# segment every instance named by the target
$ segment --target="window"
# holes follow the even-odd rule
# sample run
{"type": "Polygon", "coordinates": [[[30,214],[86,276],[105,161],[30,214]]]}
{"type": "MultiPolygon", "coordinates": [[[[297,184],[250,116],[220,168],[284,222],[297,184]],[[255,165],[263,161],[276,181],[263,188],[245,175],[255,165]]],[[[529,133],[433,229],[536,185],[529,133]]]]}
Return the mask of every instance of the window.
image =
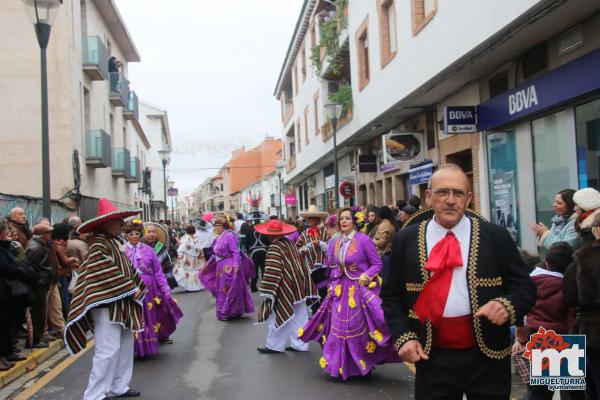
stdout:
{"type": "Polygon", "coordinates": [[[426,123],[427,145],[427,149],[432,149],[436,147],[436,133],[435,129],[436,121],[436,111],[437,110],[433,109],[426,112],[426,123]]]}
{"type": "Polygon", "coordinates": [[[302,81],[304,82],[306,79],[306,74],[307,76],[306,69],[306,56],[305,43],[302,43],[300,55],[301,59],[301,67],[302,81]]]}
{"type": "Polygon", "coordinates": [[[359,27],[356,34],[356,37],[359,73],[359,90],[361,90],[368,84],[370,77],[369,59],[368,36],[368,15],[363,22],[359,27]]]}
{"type": "Polygon", "coordinates": [[[575,107],[577,140],[577,151],[579,171],[579,188],[592,187],[596,188],[600,187],[600,98],[594,101],[575,107]]]}
{"type": "Polygon", "coordinates": [[[297,64],[296,62],[293,66],[293,70],[294,88],[294,96],[297,96],[299,91],[298,80],[297,68],[297,64]]]}
{"type": "Polygon", "coordinates": [[[296,127],[295,129],[297,133],[297,152],[300,153],[301,151],[302,146],[301,141],[300,121],[301,120],[297,120],[296,123],[296,127]]]}
{"type": "Polygon", "coordinates": [[[380,37],[380,58],[382,68],[390,62],[394,57],[397,50],[396,27],[396,20],[394,0],[378,0],[379,27],[380,37]]]}
{"type": "Polygon", "coordinates": [[[319,135],[320,131],[318,113],[319,108],[318,105],[319,95],[319,91],[317,91],[313,97],[314,116],[314,120],[315,136],[319,135]]]}
{"type": "Polygon", "coordinates": [[[498,74],[491,78],[488,82],[489,94],[490,98],[495,96],[507,90],[508,90],[508,79],[507,72],[505,71],[498,74]]]}
{"type": "Polygon", "coordinates": [[[531,77],[537,73],[542,71],[546,69],[548,65],[548,52],[546,42],[531,49],[527,52],[521,57],[522,67],[522,71],[523,79],[527,79],[531,77]]]}
{"type": "Polygon", "coordinates": [[[433,18],[437,12],[437,0],[411,0],[412,22],[412,26],[413,36],[417,35],[433,18]]]}
{"type": "Polygon", "coordinates": [[[305,144],[308,145],[309,143],[308,124],[308,114],[309,110],[307,105],[304,110],[304,126],[305,140],[305,144]]]}
{"type": "Polygon", "coordinates": [[[549,226],[554,213],[552,207],[553,199],[556,193],[563,189],[571,187],[569,178],[570,174],[569,150],[572,139],[566,132],[568,132],[566,111],[561,111],[532,121],[534,164],[535,195],[537,215],[537,220],[549,226]]]}
{"type": "Polygon", "coordinates": [[[311,50],[315,47],[317,42],[316,31],[316,25],[314,21],[313,21],[310,26],[311,40],[310,45],[311,43],[311,50]]]}

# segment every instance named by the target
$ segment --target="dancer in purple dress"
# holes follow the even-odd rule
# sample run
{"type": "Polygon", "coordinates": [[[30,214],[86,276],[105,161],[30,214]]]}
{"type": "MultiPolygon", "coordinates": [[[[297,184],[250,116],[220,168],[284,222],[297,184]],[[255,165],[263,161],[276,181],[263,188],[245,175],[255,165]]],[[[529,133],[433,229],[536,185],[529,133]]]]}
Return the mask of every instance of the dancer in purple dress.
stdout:
{"type": "Polygon", "coordinates": [[[126,224],[125,231],[128,242],[125,246],[125,253],[140,276],[148,290],[144,300],[144,331],[135,334],[135,354],[140,357],[157,354],[159,342],[171,343],[169,336],[175,331],[176,325],[183,315],[180,309],[172,297],[170,289],[158,258],[153,249],[141,241],[143,229],[143,224],[141,220],[135,219],[126,224]]]}
{"type": "Polygon", "coordinates": [[[352,376],[368,375],[376,364],[401,362],[391,342],[390,331],[385,323],[379,295],[381,281],[378,274],[383,266],[374,244],[368,236],[355,230],[355,217],[352,209],[346,207],[338,214],[341,233],[329,247],[326,264],[332,267],[328,292],[319,309],[305,326],[297,333],[303,341],[316,340],[323,346],[323,355],[319,362],[321,367],[333,377],[339,377],[345,380],[352,376]]]}
{"type": "Polygon", "coordinates": [[[235,234],[229,231],[229,223],[223,218],[218,218],[214,225],[214,231],[217,235],[213,248],[214,254],[203,269],[199,273],[200,280],[204,287],[216,298],[216,315],[219,320],[226,320],[236,318],[244,314],[253,312],[254,308],[251,295],[247,283],[249,278],[245,273],[235,234]]]}

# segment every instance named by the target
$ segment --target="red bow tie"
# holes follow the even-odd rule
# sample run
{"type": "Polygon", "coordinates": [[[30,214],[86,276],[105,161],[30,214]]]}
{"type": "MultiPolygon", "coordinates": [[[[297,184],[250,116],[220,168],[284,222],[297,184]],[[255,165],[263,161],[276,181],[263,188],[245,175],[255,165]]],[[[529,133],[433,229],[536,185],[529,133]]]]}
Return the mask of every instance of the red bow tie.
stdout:
{"type": "Polygon", "coordinates": [[[309,237],[311,237],[315,239],[317,239],[319,235],[319,228],[318,226],[316,227],[311,227],[308,229],[308,233],[309,237]]]}
{"type": "Polygon", "coordinates": [[[454,234],[450,230],[444,238],[437,243],[432,249],[426,264],[425,268],[433,273],[420,294],[415,304],[414,309],[419,319],[423,324],[428,318],[435,328],[442,318],[449,292],[454,268],[462,266],[463,264],[460,245],[454,234]]]}

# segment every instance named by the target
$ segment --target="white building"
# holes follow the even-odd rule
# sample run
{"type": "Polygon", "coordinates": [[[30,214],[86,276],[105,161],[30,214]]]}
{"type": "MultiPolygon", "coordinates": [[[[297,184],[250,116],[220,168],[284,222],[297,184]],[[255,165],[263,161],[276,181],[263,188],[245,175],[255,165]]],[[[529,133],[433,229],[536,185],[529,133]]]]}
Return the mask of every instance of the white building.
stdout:
{"type": "MultiPolygon", "coordinates": [[[[105,196],[121,207],[142,206],[143,200],[138,194],[138,187],[144,165],[145,154],[151,146],[139,122],[137,98],[128,80],[128,62],[140,62],[140,56],[113,0],[65,0],[60,8],[57,19],[53,27],[47,52],[48,61],[49,117],[51,197],[53,201],[53,220],[58,221],[69,213],[78,213],[85,219],[95,216],[97,199],[105,196]],[[109,59],[112,55],[121,63],[119,72],[109,72],[109,59]]],[[[27,209],[30,220],[35,221],[41,214],[41,128],[40,51],[32,24],[21,1],[1,1],[0,9],[4,21],[0,26],[0,53],[5,57],[0,66],[0,87],[3,94],[0,98],[0,146],[2,150],[0,177],[2,188],[0,211],[4,213],[17,204],[27,209]]]]}
{"type": "Polygon", "coordinates": [[[272,172],[250,185],[244,188],[237,194],[240,206],[239,211],[244,214],[254,211],[260,211],[268,215],[282,215],[282,210],[280,207],[283,202],[283,196],[280,195],[280,189],[281,183],[276,172],[272,172]],[[251,200],[261,198],[261,200],[258,207],[253,207],[251,200]]]}
{"type": "Polygon", "coordinates": [[[448,162],[459,164],[470,177],[475,197],[474,207],[493,221],[508,225],[520,245],[535,250],[535,239],[528,225],[537,220],[549,224],[553,194],[565,187],[598,186],[600,180],[599,161],[594,143],[600,111],[598,74],[600,39],[600,3],[585,1],[522,0],[492,1],[462,0],[450,2],[432,0],[386,1],[335,0],[338,10],[325,0],[306,0],[276,85],[275,95],[282,105],[282,128],[287,164],[285,182],[295,187],[299,211],[313,203],[332,211],[334,194],[331,128],[324,123],[324,104],[330,102],[329,93],[338,90],[337,99],[347,101],[351,92],[351,106],[337,126],[338,160],[340,182],[354,183],[355,197],[344,204],[389,204],[413,194],[424,196],[426,174],[409,173],[410,163],[383,163],[382,135],[390,132],[415,134],[420,140],[424,160],[430,160],[420,172],[448,162]],[[476,132],[465,134],[444,133],[444,109],[450,106],[471,106],[479,116],[476,132]],[[334,61],[320,47],[332,37],[338,38],[339,48],[334,61]],[[360,173],[359,156],[370,156],[377,167],[376,172],[360,173]],[[318,74],[313,61],[322,65],[318,74]]]}

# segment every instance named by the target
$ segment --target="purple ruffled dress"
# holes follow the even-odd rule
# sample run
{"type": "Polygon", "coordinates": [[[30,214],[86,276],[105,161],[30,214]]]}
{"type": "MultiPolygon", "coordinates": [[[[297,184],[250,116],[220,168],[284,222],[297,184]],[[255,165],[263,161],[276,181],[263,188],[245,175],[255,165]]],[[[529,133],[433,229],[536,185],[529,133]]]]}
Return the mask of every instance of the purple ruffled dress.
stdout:
{"type": "Polygon", "coordinates": [[[356,232],[346,237],[339,235],[329,247],[326,264],[332,266],[327,294],[318,310],[299,333],[300,339],[306,342],[310,340],[318,341],[323,346],[323,355],[319,362],[324,371],[334,377],[346,379],[352,376],[367,375],[377,364],[401,362],[393,346],[389,329],[385,323],[379,293],[381,288],[378,274],[382,267],[381,260],[371,239],[363,233],[356,232]],[[363,272],[373,279],[368,286],[359,285],[358,279],[363,272]]]}
{"type": "Polygon", "coordinates": [[[139,358],[158,353],[159,340],[167,339],[176,330],[176,325],[183,315],[181,310],[171,295],[171,291],[161,266],[159,259],[151,247],[143,243],[135,245],[127,243],[125,247],[125,253],[135,267],[148,290],[144,302],[144,331],[135,334],[134,351],[139,358]]]}
{"type": "Polygon", "coordinates": [[[216,315],[219,320],[225,320],[243,315],[254,311],[252,299],[247,283],[249,276],[246,270],[250,267],[240,253],[238,248],[235,234],[226,230],[216,240],[213,247],[214,254],[203,269],[199,273],[200,280],[204,287],[216,298],[216,315]]]}

